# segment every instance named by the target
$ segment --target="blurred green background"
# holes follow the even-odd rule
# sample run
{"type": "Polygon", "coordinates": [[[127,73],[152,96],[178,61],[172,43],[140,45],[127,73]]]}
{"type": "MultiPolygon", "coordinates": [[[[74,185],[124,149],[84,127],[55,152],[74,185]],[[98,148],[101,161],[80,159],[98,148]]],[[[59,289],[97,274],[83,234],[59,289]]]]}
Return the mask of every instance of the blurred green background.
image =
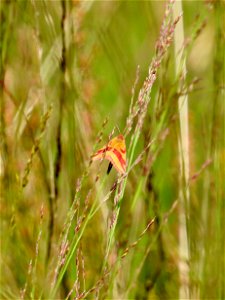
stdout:
{"type": "MultiPolygon", "coordinates": [[[[135,80],[138,79],[134,94],[134,102],[147,75],[150,63],[155,54],[156,44],[164,14],[166,2],[161,1],[0,1],[1,23],[1,158],[1,299],[49,299],[49,287],[53,281],[55,267],[59,261],[59,243],[63,226],[78,188],[78,179],[82,178],[81,189],[76,199],[79,203],[79,208],[68,236],[68,242],[73,239],[75,226],[84,213],[87,194],[91,191],[90,203],[96,198],[103,199],[113,185],[117,176],[115,169],[106,178],[107,162],[100,163],[100,182],[94,181],[99,170],[99,163],[89,164],[90,157],[96,149],[107,143],[109,134],[115,127],[114,136],[124,132],[128,115],[135,80]],[[96,142],[101,131],[102,142],[96,142]],[[33,267],[28,271],[31,259],[33,267]]],[[[224,219],[225,214],[224,175],[225,163],[224,126],[224,1],[182,1],[184,29],[184,52],[187,71],[184,78],[178,77],[175,72],[177,57],[172,44],[160,66],[151,93],[151,99],[135,152],[136,159],[152,138],[157,137],[156,142],[143,156],[140,162],[129,172],[115,234],[115,247],[111,261],[127,248],[130,243],[136,241],[150,219],[156,216],[157,221],[153,229],[146,233],[138,244],[117,267],[119,271],[110,273],[110,279],[106,277],[102,288],[96,288],[96,294],[89,294],[87,298],[111,298],[117,295],[117,299],[178,299],[180,282],[178,268],[179,260],[179,210],[175,208],[164,225],[164,216],[179,196],[180,173],[178,148],[179,130],[179,112],[177,107],[179,92],[188,95],[188,105],[190,177],[195,176],[188,183],[190,198],[189,207],[186,211],[189,257],[188,266],[190,299],[221,299],[225,298],[224,219]],[[166,132],[165,138],[159,138],[166,132]]],[[[73,298],[102,280],[102,263],[105,253],[105,245],[108,235],[108,226],[113,215],[113,193],[103,209],[89,222],[82,235],[82,245],[73,257],[63,278],[55,299],[73,298]],[[68,296],[75,282],[79,292],[74,291],[68,296]],[[80,284],[76,283],[78,277],[80,284]]],[[[129,134],[126,138],[127,149],[131,138],[129,134]]]]}

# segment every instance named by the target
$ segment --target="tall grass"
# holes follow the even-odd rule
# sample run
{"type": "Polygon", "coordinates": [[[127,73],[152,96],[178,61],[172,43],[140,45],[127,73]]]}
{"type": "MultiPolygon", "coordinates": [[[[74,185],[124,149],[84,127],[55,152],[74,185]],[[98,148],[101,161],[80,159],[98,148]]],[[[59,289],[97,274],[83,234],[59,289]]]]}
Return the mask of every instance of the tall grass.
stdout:
{"type": "MultiPolygon", "coordinates": [[[[189,166],[190,162],[189,157],[189,129],[188,98],[188,94],[184,94],[179,96],[178,102],[178,106],[180,129],[180,135],[178,141],[179,160],[180,168],[180,192],[179,190],[180,197],[179,220],[179,255],[180,259],[179,264],[180,286],[179,297],[181,299],[190,299],[189,282],[189,268],[188,261],[190,261],[189,247],[188,244],[187,221],[189,213],[190,200],[190,196],[188,183],[189,175],[190,177],[189,166]]],[[[176,58],[175,63],[175,71],[176,77],[183,77],[183,80],[186,81],[186,75],[187,71],[186,66],[186,58],[184,55],[184,29],[183,20],[181,19],[175,30],[174,47],[175,54],[176,58]]],[[[178,15],[182,15],[182,2],[176,1],[174,5],[174,11],[173,9],[174,18],[178,15]]],[[[180,84],[181,86],[183,84],[179,82],[178,89],[180,84]]]]}
{"type": "Polygon", "coordinates": [[[1,250],[1,287],[0,294],[2,299],[166,299],[185,298],[220,299],[224,298],[224,157],[224,81],[224,42],[222,18],[223,2],[182,2],[182,9],[178,2],[122,2],[62,1],[1,1],[1,8],[1,250]],[[125,174],[119,175],[114,168],[107,176],[107,161],[92,162],[91,155],[119,133],[123,134],[126,140],[127,158],[127,169],[125,174]]]}

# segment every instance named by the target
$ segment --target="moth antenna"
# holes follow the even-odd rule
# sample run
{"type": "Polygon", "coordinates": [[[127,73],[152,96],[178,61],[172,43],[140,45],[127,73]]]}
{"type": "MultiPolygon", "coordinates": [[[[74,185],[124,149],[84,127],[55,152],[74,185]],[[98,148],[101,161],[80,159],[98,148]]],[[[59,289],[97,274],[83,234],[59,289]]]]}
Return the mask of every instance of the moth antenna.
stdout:
{"type": "Polygon", "coordinates": [[[117,124],[116,127],[120,135],[121,132],[117,124]]]}

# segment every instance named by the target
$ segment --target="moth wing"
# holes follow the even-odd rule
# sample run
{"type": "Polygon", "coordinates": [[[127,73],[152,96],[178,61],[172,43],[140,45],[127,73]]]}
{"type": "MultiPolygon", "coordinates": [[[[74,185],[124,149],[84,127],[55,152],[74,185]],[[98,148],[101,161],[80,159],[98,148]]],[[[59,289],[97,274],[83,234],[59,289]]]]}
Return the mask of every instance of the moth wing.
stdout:
{"type": "Polygon", "coordinates": [[[91,157],[93,161],[99,160],[103,158],[104,158],[104,156],[106,152],[107,147],[104,147],[100,149],[93,155],[91,156],[93,157],[91,157]]]}
{"type": "Polygon", "coordinates": [[[107,145],[100,149],[92,156],[92,160],[95,161],[104,158],[110,161],[116,169],[119,172],[123,174],[126,172],[126,147],[124,138],[121,134],[111,140],[107,145]]]}
{"type": "Polygon", "coordinates": [[[118,154],[115,150],[114,148],[113,150],[107,151],[106,154],[105,158],[109,160],[113,165],[116,169],[117,171],[123,174],[125,173],[126,169],[126,163],[120,154],[118,154]]]}
{"type": "Polygon", "coordinates": [[[126,149],[125,140],[123,136],[122,135],[118,135],[120,136],[116,137],[109,142],[109,150],[106,151],[106,159],[108,159],[119,172],[123,174],[126,172],[126,149]]]}

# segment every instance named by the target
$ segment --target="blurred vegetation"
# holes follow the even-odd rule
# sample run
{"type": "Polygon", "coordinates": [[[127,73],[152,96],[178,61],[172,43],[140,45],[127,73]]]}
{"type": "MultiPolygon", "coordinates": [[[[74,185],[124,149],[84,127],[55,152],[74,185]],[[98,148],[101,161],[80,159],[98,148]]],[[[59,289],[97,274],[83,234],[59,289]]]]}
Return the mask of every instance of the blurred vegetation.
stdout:
{"type": "Polygon", "coordinates": [[[5,1],[0,2],[1,60],[0,80],[1,98],[1,154],[0,158],[1,194],[1,299],[179,299],[180,275],[178,265],[183,259],[179,253],[179,189],[188,190],[190,196],[186,210],[189,260],[184,262],[188,265],[188,286],[190,299],[225,299],[225,259],[224,255],[225,233],[225,185],[224,104],[224,10],[224,1],[183,1],[184,43],[184,58],[188,73],[177,76],[175,70],[177,56],[171,39],[156,70],[156,79],[149,91],[147,110],[141,110],[138,96],[149,73],[151,61],[157,54],[156,42],[160,35],[166,5],[165,1],[5,1]],[[106,175],[108,161],[90,163],[91,154],[121,132],[125,133],[128,165],[127,174],[123,177],[119,176],[114,168],[106,175]],[[189,154],[190,170],[188,183],[182,180],[179,163],[178,142],[180,135],[178,100],[181,95],[188,95],[189,154]],[[130,131],[126,131],[129,118],[132,114],[130,100],[137,109],[130,131]],[[138,121],[144,124],[138,128],[138,121]]]}

